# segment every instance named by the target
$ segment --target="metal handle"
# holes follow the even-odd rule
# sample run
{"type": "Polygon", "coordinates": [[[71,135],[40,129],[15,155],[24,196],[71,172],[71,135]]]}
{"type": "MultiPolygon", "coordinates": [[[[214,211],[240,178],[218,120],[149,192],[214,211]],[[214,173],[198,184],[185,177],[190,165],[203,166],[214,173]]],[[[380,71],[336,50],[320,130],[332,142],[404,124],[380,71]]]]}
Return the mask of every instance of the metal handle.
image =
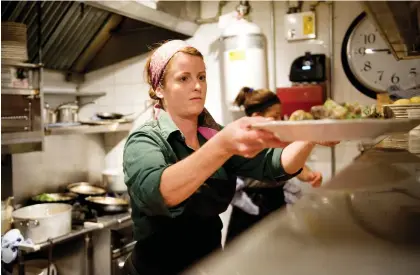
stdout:
{"type": "Polygon", "coordinates": [[[39,221],[37,220],[33,220],[27,219],[29,220],[23,220],[19,221],[19,225],[23,227],[32,228],[39,226],[39,221]]]}

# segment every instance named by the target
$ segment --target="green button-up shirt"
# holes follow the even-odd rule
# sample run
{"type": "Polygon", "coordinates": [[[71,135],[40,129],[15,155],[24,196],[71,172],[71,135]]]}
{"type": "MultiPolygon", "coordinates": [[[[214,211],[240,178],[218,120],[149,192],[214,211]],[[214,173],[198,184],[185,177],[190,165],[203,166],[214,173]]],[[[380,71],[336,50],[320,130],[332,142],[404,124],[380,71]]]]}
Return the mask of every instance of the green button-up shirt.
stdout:
{"type": "MultiPolygon", "coordinates": [[[[215,216],[225,211],[231,201],[235,191],[236,181],[236,176],[247,177],[266,182],[285,181],[296,175],[290,175],[285,172],[281,165],[280,159],[282,152],[281,148],[264,150],[255,157],[250,159],[239,156],[233,156],[221,167],[188,199],[175,207],[166,207],[159,188],[162,174],[166,168],[194,153],[192,149],[187,146],[180,131],[167,112],[160,110],[158,118],[146,123],[130,134],[125,145],[123,159],[123,165],[125,180],[131,200],[135,240],[141,240],[160,230],[159,223],[153,220],[158,218],[176,219],[181,215],[215,216]],[[218,183],[212,183],[211,179],[222,180],[218,183]]],[[[221,130],[221,126],[217,124],[205,109],[199,117],[199,127],[205,127],[216,130],[221,130]]],[[[206,144],[206,139],[199,131],[197,134],[200,145],[206,144]]]]}

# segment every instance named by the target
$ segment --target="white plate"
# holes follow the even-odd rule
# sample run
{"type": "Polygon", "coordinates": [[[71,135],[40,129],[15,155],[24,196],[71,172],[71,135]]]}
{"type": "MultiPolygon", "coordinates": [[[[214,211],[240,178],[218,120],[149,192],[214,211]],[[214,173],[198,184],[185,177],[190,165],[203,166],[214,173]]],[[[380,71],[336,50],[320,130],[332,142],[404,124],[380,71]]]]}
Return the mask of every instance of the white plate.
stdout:
{"type": "Polygon", "coordinates": [[[274,121],[259,123],[251,125],[251,128],[258,129],[263,129],[275,133],[277,137],[283,141],[338,141],[355,140],[374,139],[382,135],[399,132],[408,132],[420,124],[420,119],[366,119],[336,120],[326,119],[324,120],[287,121],[274,121]]]}

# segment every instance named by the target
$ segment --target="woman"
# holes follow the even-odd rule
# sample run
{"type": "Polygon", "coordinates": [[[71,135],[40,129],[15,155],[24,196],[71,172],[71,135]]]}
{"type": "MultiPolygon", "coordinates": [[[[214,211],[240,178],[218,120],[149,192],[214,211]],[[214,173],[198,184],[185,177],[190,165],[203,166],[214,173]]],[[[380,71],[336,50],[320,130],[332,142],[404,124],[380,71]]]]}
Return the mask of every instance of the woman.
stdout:
{"type": "Polygon", "coordinates": [[[244,117],[223,128],[215,122],[204,107],[207,89],[205,65],[201,53],[182,40],[173,40],[162,45],[153,52],[145,67],[147,80],[151,87],[149,93],[151,98],[157,100],[154,120],[147,122],[130,134],[125,145],[123,156],[123,165],[126,183],[131,201],[136,245],[126,264],[126,269],[129,274],[177,274],[211,252],[221,248],[221,233],[222,223],[218,215],[225,211],[232,199],[235,192],[237,176],[249,177],[264,181],[288,180],[299,173],[315,144],[306,142],[295,142],[282,149],[266,149],[281,147],[285,145],[270,132],[249,129],[249,125],[268,120],[261,117],[244,117]]]}
{"type": "MultiPolygon", "coordinates": [[[[228,242],[265,217],[269,214],[283,206],[287,203],[293,203],[296,198],[300,196],[300,191],[299,187],[289,182],[285,185],[284,181],[273,183],[267,183],[247,178],[239,178],[237,184],[237,191],[232,202],[233,208],[229,223],[226,240],[228,242]]],[[[243,87],[235,99],[235,104],[239,107],[243,107],[247,116],[256,117],[256,116],[269,117],[278,120],[282,119],[282,113],[281,102],[274,92],[264,89],[254,90],[248,87],[243,87]]],[[[320,186],[322,182],[322,176],[320,172],[313,172],[309,167],[304,166],[301,173],[296,177],[300,180],[308,183],[314,187],[320,186]]]]}

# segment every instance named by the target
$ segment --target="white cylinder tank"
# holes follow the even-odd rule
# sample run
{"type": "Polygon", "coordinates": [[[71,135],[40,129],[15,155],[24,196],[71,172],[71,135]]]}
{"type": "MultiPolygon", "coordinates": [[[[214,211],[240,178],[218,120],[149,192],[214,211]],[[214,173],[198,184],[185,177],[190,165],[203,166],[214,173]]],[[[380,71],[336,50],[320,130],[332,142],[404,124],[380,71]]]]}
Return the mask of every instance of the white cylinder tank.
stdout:
{"type": "Polygon", "coordinates": [[[257,25],[244,19],[239,19],[227,27],[223,32],[221,38],[221,50],[222,54],[221,65],[221,87],[228,107],[231,107],[237,95],[242,87],[247,86],[256,89],[265,88],[269,88],[268,79],[268,75],[266,47],[266,39],[261,30],[257,25]]]}

